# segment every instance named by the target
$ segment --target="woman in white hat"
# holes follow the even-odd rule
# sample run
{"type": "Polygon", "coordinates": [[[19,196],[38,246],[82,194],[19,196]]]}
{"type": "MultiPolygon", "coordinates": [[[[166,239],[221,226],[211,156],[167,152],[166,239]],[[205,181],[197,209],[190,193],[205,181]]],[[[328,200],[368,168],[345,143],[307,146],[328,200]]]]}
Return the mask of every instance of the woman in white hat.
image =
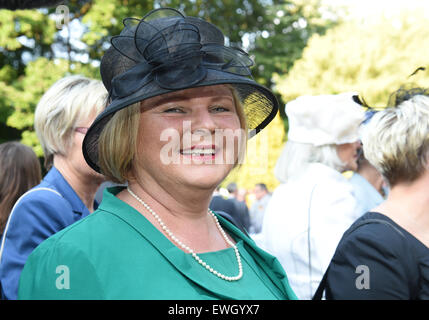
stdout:
{"type": "Polygon", "coordinates": [[[357,207],[351,186],[341,172],[348,170],[356,170],[358,157],[360,150],[360,142],[358,138],[358,128],[364,117],[364,111],[354,99],[355,93],[345,93],[336,95],[302,96],[286,104],[286,112],[289,122],[288,140],[275,168],[275,175],[282,184],[275,190],[264,217],[261,239],[261,245],[277,257],[287,272],[291,287],[300,299],[311,299],[331,259],[337,245],[343,233],[358,217],[357,207]]]}

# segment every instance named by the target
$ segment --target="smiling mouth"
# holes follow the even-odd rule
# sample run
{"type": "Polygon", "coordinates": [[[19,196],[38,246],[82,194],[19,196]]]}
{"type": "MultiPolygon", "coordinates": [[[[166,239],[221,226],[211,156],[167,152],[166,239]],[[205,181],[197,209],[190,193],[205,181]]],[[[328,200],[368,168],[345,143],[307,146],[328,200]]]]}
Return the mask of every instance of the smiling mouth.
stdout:
{"type": "Polygon", "coordinates": [[[216,155],[217,151],[215,146],[195,146],[189,149],[181,150],[180,149],[180,154],[185,155],[183,156],[200,157],[213,157],[216,155]]]}

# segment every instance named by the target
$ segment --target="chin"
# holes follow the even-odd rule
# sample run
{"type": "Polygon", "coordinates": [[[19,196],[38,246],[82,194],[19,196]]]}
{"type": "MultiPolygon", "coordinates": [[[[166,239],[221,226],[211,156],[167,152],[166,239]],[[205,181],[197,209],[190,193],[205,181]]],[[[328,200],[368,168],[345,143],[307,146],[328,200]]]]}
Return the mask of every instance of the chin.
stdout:
{"type": "Polygon", "coordinates": [[[228,175],[232,168],[221,167],[213,165],[208,166],[204,166],[189,168],[189,170],[183,170],[184,175],[182,180],[185,180],[188,185],[193,185],[193,186],[205,189],[214,188],[228,175]]]}
{"type": "Polygon", "coordinates": [[[358,168],[358,167],[357,163],[351,163],[353,164],[349,164],[346,168],[346,172],[347,170],[354,171],[356,172],[358,168]]]}
{"type": "Polygon", "coordinates": [[[185,179],[187,180],[182,182],[182,185],[186,185],[192,188],[204,190],[214,190],[217,186],[223,179],[203,179],[205,180],[199,179],[200,180],[192,179],[185,179]]]}

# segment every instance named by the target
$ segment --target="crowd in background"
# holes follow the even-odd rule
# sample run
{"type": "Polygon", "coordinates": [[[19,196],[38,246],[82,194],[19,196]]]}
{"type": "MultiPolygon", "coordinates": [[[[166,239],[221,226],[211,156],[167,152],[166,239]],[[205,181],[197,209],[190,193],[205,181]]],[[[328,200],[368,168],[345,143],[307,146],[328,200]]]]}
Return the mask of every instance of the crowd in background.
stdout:
{"type": "MultiPolygon", "coordinates": [[[[303,95],[287,103],[284,109],[288,119],[288,139],[277,162],[274,173],[281,185],[269,191],[263,180],[248,191],[234,182],[224,186],[219,184],[239,162],[237,154],[233,163],[191,165],[161,163],[160,156],[165,141],[158,139],[165,130],[174,128],[184,136],[183,121],[191,119],[197,133],[203,137],[219,129],[261,131],[279,110],[275,96],[230,62],[243,61],[244,53],[223,46],[224,36],[216,27],[203,20],[184,16],[176,10],[167,10],[167,16],[158,17],[159,9],[151,12],[156,17],[134,27],[128,24],[103,58],[100,68],[103,82],[80,76],[69,76],[59,80],[44,94],[35,111],[35,130],[44,152],[44,165],[48,172],[42,179],[40,162],[31,149],[17,142],[0,144],[0,231],[2,236],[0,254],[0,288],[3,299],[85,298],[94,299],[128,298],[133,299],[194,299],[198,298],[265,299],[429,299],[429,125],[429,93],[426,89],[398,90],[383,111],[374,112],[363,103],[356,92],[318,95],[303,95]],[[68,281],[58,282],[58,264],[75,269],[72,290],[68,281]],[[225,55],[233,56],[229,62],[223,61],[225,55]],[[159,38],[159,29],[167,35],[159,38]],[[151,41],[140,41],[145,36],[151,41]]],[[[188,148],[176,144],[171,153],[180,159],[210,160],[220,153],[214,146],[198,144],[188,148]]],[[[237,138],[238,150],[247,140],[237,138]]]]}
{"type": "MultiPolygon", "coordinates": [[[[319,96],[304,96],[288,104],[286,108],[290,123],[289,139],[276,165],[276,176],[282,184],[271,192],[263,182],[256,184],[253,189],[247,190],[232,182],[224,187],[218,186],[211,199],[210,209],[220,214],[248,235],[260,246],[277,257],[287,271],[289,281],[299,298],[311,299],[322,282],[330,298],[360,298],[348,288],[338,290],[343,286],[337,278],[345,276],[335,268],[340,263],[330,259],[339,255],[337,247],[348,228],[369,214],[376,215],[368,220],[380,221],[381,214],[370,212],[375,208],[391,211],[382,207],[394,200],[385,201],[391,191],[400,198],[392,187],[409,168],[405,166],[398,174],[394,170],[396,163],[389,168],[392,172],[382,174],[384,163],[371,162],[364,156],[365,144],[361,141],[367,141],[367,153],[374,158],[378,140],[384,138],[386,144],[393,143],[383,136],[376,138],[376,124],[371,125],[370,118],[378,114],[373,112],[366,119],[363,107],[354,101],[351,94],[319,96]],[[336,127],[330,126],[345,107],[349,109],[336,127]],[[327,284],[328,271],[335,276],[327,284]]],[[[41,116],[49,113],[40,109],[55,105],[46,101],[68,95],[82,95],[85,90],[92,95],[91,105],[95,106],[104,104],[105,92],[98,88],[99,83],[79,76],[73,76],[57,82],[41,101],[36,112],[36,129],[45,151],[45,164],[50,170],[42,180],[40,163],[32,149],[16,141],[0,144],[0,169],[4,175],[0,183],[1,219],[1,233],[8,235],[2,237],[0,274],[3,298],[16,299],[20,273],[30,253],[45,239],[89,214],[96,209],[106,186],[119,185],[111,182],[102,183],[104,179],[86,167],[81,151],[82,139],[97,113],[96,109],[76,109],[67,103],[74,100],[61,98],[67,105],[55,104],[62,111],[71,109],[64,119],[57,119],[52,125],[54,131],[43,125],[47,121],[41,116]],[[59,141],[55,133],[61,128],[64,133],[59,141]],[[97,202],[95,195],[97,191],[100,195],[97,202]],[[93,94],[99,89],[99,98],[93,94]]],[[[429,105],[424,94],[414,94],[400,106],[422,113],[422,117],[429,113],[429,105]]],[[[415,137],[409,137],[403,148],[417,148],[414,157],[425,156],[425,141],[410,145],[415,137]]],[[[404,118],[397,115],[398,127],[412,124],[421,129],[426,126],[410,116],[403,125],[404,118]]],[[[392,289],[384,297],[410,298],[392,289]]],[[[419,172],[404,178],[407,185],[420,177],[419,172]]],[[[425,244],[424,239],[418,240],[408,234],[408,240],[425,244]]],[[[423,245],[419,252],[424,255],[427,248],[423,245]]],[[[399,109],[386,108],[385,114],[399,109]]],[[[78,106],[85,106],[86,97],[78,106]]],[[[402,147],[397,140],[393,147],[402,147]]],[[[414,287],[416,298],[420,293],[414,287]]],[[[389,132],[386,126],[381,133],[389,132]]],[[[384,224],[394,224],[391,219],[384,224]]],[[[376,264],[373,268],[381,272],[376,264]]],[[[422,163],[422,171],[427,166],[422,163]]],[[[395,224],[395,230],[401,229],[395,224]]]]}

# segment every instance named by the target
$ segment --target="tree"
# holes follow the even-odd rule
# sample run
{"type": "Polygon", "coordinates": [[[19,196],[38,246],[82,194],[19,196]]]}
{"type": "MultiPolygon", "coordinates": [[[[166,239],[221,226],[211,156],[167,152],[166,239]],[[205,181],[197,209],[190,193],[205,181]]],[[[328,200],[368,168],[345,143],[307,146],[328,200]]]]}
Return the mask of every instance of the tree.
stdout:
{"type": "Polygon", "coordinates": [[[302,58],[296,61],[292,69],[286,76],[282,75],[275,76],[278,89],[281,93],[284,100],[288,101],[305,94],[333,94],[348,91],[355,91],[361,94],[370,106],[385,107],[390,93],[406,83],[413,82],[420,86],[428,87],[429,81],[429,72],[419,72],[411,78],[407,77],[420,66],[428,68],[429,43],[423,39],[429,39],[429,20],[420,12],[404,12],[402,15],[365,22],[352,20],[344,23],[330,30],[323,36],[313,35],[303,53],[302,58]]]}
{"type": "Polygon", "coordinates": [[[303,50],[307,44],[308,39],[314,34],[322,34],[328,29],[335,25],[335,20],[322,20],[319,8],[320,4],[320,0],[301,0],[297,1],[290,1],[285,4],[274,4],[266,10],[264,18],[267,22],[262,28],[256,31],[256,37],[250,48],[251,53],[255,56],[255,61],[257,66],[255,74],[258,81],[271,88],[273,84],[272,74],[276,73],[281,74],[287,74],[290,69],[293,65],[294,61],[300,58],[303,50]]]}
{"type": "MultiPolygon", "coordinates": [[[[54,41],[55,27],[55,22],[43,13],[36,10],[26,11],[19,10],[15,11],[0,10],[0,122],[3,129],[1,132],[7,133],[11,131],[7,128],[14,128],[12,137],[17,137],[17,131],[23,132],[27,128],[31,128],[32,125],[35,103],[40,97],[40,94],[49,86],[45,86],[43,80],[32,86],[27,86],[26,75],[36,76],[40,79],[48,75],[40,70],[31,69],[34,61],[31,61],[35,55],[48,62],[53,56],[52,45],[54,41]],[[38,90],[35,96],[32,94],[38,90]]],[[[7,140],[8,136],[1,135],[1,141],[7,140]]]]}

